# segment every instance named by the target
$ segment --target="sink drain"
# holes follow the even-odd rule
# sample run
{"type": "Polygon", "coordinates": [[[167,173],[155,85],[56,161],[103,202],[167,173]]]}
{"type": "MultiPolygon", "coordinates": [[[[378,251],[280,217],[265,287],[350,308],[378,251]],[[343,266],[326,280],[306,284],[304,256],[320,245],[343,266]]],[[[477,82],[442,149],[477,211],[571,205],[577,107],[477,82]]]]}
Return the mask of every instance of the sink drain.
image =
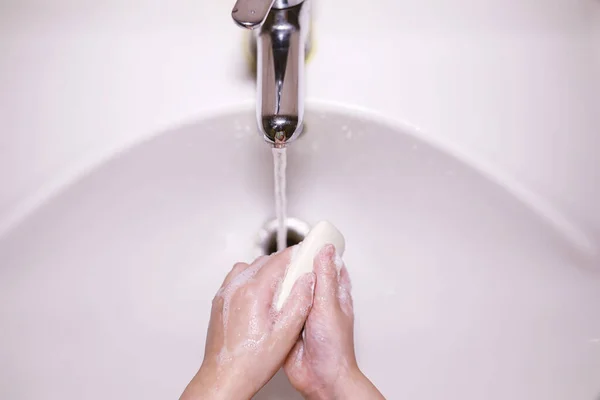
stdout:
{"type": "MultiPolygon", "coordinates": [[[[263,255],[269,255],[275,253],[277,250],[277,233],[278,223],[277,218],[266,223],[258,234],[257,249],[258,256],[263,255]]],[[[287,232],[287,247],[293,246],[303,241],[310,229],[310,226],[305,222],[296,218],[289,218],[286,220],[287,232]]]]}

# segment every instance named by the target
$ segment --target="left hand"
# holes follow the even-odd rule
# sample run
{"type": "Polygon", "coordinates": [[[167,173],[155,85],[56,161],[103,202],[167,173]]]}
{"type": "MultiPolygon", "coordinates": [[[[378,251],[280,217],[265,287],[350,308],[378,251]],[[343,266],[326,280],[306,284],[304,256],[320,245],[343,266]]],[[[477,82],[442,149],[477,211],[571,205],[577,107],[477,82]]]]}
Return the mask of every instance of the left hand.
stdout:
{"type": "Polygon", "coordinates": [[[249,399],[265,385],[279,369],[298,338],[312,305],[315,282],[315,275],[311,272],[299,278],[280,312],[274,310],[274,297],[284,277],[286,268],[290,261],[291,249],[268,257],[261,257],[251,265],[240,263],[236,264],[226,278],[213,301],[204,359],[202,366],[179,400],[214,399],[249,399]]]}

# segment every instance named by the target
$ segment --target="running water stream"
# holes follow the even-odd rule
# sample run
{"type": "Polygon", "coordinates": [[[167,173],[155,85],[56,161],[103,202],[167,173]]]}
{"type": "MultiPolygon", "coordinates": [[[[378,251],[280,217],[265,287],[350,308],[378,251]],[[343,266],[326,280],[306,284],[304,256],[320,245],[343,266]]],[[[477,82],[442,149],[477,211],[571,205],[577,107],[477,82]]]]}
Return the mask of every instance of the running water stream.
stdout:
{"type": "Polygon", "coordinates": [[[287,158],[286,147],[281,148],[273,148],[274,172],[275,202],[276,217],[278,222],[277,237],[277,251],[281,251],[287,247],[287,226],[286,228],[287,212],[286,183],[286,174],[287,158]]]}

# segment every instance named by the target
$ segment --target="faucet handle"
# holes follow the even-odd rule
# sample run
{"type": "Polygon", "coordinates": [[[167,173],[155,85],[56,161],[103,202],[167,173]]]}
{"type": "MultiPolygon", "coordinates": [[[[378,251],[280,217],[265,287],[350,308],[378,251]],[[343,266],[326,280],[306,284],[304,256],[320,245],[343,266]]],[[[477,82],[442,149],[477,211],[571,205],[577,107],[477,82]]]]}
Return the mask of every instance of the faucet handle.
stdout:
{"type": "Polygon", "coordinates": [[[232,11],[232,17],[237,24],[244,28],[253,29],[260,27],[267,17],[270,10],[275,2],[275,0],[237,0],[232,11]]]}

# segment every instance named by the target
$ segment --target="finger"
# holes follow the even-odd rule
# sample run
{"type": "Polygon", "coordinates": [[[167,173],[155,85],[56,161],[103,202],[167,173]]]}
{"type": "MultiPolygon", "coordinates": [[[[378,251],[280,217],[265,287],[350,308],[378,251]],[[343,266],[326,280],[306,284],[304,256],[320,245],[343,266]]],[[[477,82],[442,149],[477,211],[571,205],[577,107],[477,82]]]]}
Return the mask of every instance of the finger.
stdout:
{"type": "Polygon", "coordinates": [[[232,268],[225,278],[221,286],[221,288],[222,288],[228,285],[232,280],[250,266],[249,265],[249,264],[241,262],[237,262],[232,268]]]}
{"type": "Polygon", "coordinates": [[[270,256],[264,255],[255,259],[250,265],[242,262],[236,263],[226,277],[221,287],[225,287],[230,283],[243,272],[247,270],[250,267],[256,267],[258,270],[269,258],[270,256]]]}
{"type": "Polygon", "coordinates": [[[251,266],[260,265],[264,265],[266,262],[270,257],[269,255],[262,255],[257,258],[252,262],[251,266]]]}
{"type": "Polygon", "coordinates": [[[353,299],[351,294],[352,286],[349,274],[345,266],[341,268],[339,276],[339,282],[337,296],[342,310],[346,315],[351,316],[353,315],[353,299]]]}
{"type": "Polygon", "coordinates": [[[294,248],[292,247],[278,253],[271,255],[259,272],[256,275],[256,279],[267,286],[271,287],[273,293],[276,288],[277,283],[282,280],[289,265],[291,260],[291,256],[294,248]]]}
{"type": "Polygon", "coordinates": [[[291,348],[294,343],[298,338],[307,318],[313,303],[314,291],[316,279],[315,275],[311,272],[303,275],[296,281],[289,296],[286,300],[277,318],[274,328],[275,331],[279,332],[281,338],[283,338],[283,342],[291,348]]]}
{"type": "Polygon", "coordinates": [[[334,245],[326,245],[317,255],[314,261],[313,268],[316,275],[315,298],[315,306],[324,307],[331,305],[332,306],[337,303],[338,275],[337,268],[335,262],[335,255],[336,253],[334,245]]]}
{"type": "Polygon", "coordinates": [[[298,339],[290,352],[287,357],[284,363],[284,370],[290,381],[293,382],[304,381],[301,375],[303,371],[304,348],[304,344],[303,339],[298,339]]]}

